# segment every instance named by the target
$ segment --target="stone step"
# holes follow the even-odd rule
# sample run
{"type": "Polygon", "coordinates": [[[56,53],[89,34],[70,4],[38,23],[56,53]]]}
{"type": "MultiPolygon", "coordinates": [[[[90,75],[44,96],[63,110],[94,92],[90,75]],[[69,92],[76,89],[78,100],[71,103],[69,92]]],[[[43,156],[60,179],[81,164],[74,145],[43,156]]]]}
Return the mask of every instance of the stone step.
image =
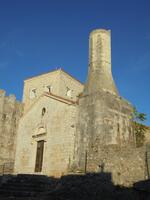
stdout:
{"type": "Polygon", "coordinates": [[[10,196],[17,197],[35,197],[41,194],[43,193],[32,192],[34,191],[30,192],[32,191],[20,191],[8,190],[10,191],[6,190],[1,190],[0,193],[0,198],[1,196],[8,197],[12,197],[10,196]]]}
{"type": "Polygon", "coordinates": [[[12,188],[19,187],[17,188],[25,187],[29,188],[27,187],[35,188],[39,188],[43,189],[48,188],[54,185],[50,184],[36,184],[30,183],[32,184],[26,183],[3,183],[0,187],[0,188],[3,187],[12,188]]]}
{"type": "Polygon", "coordinates": [[[35,183],[29,182],[31,183],[25,182],[6,182],[8,183],[3,183],[3,186],[7,185],[8,187],[11,186],[16,186],[16,187],[24,185],[24,186],[37,187],[46,187],[51,185],[46,183],[45,184],[43,183],[35,183]]]}
{"type": "Polygon", "coordinates": [[[36,175],[19,175],[15,176],[9,177],[10,178],[5,180],[7,181],[1,185],[0,188],[0,200],[2,199],[1,197],[13,198],[15,197],[17,200],[17,198],[26,197],[24,198],[31,197],[38,197],[43,194],[47,192],[52,188],[55,186],[56,181],[52,180],[54,179],[49,179],[48,177],[36,175]]]}
{"type": "Polygon", "coordinates": [[[22,184],[18,185],[20,184],[13,185],[9,183],[10,184],[3,184],[0,188],[0,193],[1,195],[1,191],[7,191],[5,192],[10,191],[20,191],[25,192],[23,191],[34,192],[42,192],[47,191],[51,188],[50,187],[49,185],[34,185],[26,184],[22,184]]]}
{"type": "Polygon", "coordinates": [[[11,183],[25,183],[40,184],[49,184],[54,183],[54,181],[49,179],[39,179],[35,178],[37,179],[33,178],[34,179],[30,178],[26,178],[16,177],[17,178],[13,178],[8,181],[11,183]]]}
{"type": "Polygon", "coordinates": [[[16,179],[20,179],[24,180],[22,179],[29,180],[33,180],[31,181],[35,180],[40,181],[38,180],[42,181],[50,180],[49,179],[47,176],[43,175],[36,175],[30,174],[32,175],[26,174],[18,174],[16,177],[16,179]]]}
{"type": "Polygon", "coordinates": [[[23,187],[25,186],[17,187],[9,187],[5,186],[7,187],[2,187],[0,188],[0,192],[3,190],[7,191],[11,190],[16,191],[32,191],[30,192],[34,191],[38,192],[42,192],[46,191],[46,189],[35,187],[37,188],[23,187]]]}
{"type": "Polygon", "coordinates": [[[0,197],[0,200],[42,200],[41,197],[17,197],[12,196],[8,197],[0,197]]]}

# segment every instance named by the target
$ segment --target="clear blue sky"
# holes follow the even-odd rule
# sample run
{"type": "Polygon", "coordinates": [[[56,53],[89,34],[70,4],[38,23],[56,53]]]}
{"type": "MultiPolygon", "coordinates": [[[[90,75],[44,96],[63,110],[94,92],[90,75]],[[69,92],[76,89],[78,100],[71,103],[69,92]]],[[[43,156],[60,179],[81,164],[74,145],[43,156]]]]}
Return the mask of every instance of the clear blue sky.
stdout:
{"type": "Polygon", "coordinates": [[[150,91],[149,87],[150,83],[150,0],[0,0],[0,88],[6,90],[8,94],[15,94],[20,101],[22,97],[23,85],[23,79],[61,67],[75,77],[83,82],[86,80],[88,64],[88,40],[89,32],[96,28],[102,28],[111,29],[112,33],[112,69],[114,78],[120,94],[136,106],[139,111],[148,114],[148,119],[147,124],[150,124],[150,91]]]}

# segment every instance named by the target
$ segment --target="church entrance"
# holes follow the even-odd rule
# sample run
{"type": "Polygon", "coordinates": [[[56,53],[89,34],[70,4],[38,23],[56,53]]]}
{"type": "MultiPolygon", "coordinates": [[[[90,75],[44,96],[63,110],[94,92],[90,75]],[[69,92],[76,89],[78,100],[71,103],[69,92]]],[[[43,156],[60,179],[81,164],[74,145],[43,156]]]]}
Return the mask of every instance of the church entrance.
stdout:
{"type": "Polygon", "coordinates": [[[35,172],[41,172],[42,170],[43,156],[44,144],[44,140],[40,140],[42,141],[38,141],[37,144],[37,148],[36,159],[35,168],[35,172]]]}

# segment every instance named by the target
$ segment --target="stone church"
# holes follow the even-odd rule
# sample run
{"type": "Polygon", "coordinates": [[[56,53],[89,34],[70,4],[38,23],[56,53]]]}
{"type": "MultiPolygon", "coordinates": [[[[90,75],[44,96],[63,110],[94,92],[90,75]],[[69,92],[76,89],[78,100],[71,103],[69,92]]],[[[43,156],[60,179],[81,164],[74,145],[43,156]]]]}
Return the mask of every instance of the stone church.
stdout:
{"type": "Polygon", "coordinates": [[[145,147],[136,148],[134,132],[131,124],[133,108],[129,102],[120,96],[113,80],[111,69],[111,34],[110,30],[98,29],[90,32],[89,43],[89,65],[87,81],[83,84],[61,69],[30,78],[26,79],[24,83],[23,102],[21,103],[15,101],[14,97],[5,97],[4,91],[0,90],[0,112],[2,121],[0,123],[0,136],[2,139],[0,145],[1,156],[0,159],[0,164],[4,164],[9,161],[14,162],[13,173],[41,174],[58,177],[65,174],[72,173],[77,173],[96,172],[104,171],[112,173],[113,181],[118,184],[124,184],[129,185],[136,181],[147,178],[147,169],[145,163],[145,147]]]}
{"type": "Polygon", "coordinates": [[[83,85],[78,81],[62,70],[60,69],[55,71],[25,80],[23,101],[24,105],[24,112],[23,116],[20,120],[18,130],[17,144],[15,162],[15,173],[40,173],[50,175],[58,176],[67,171],[69,160],[73,160],[74,142],[76,126],[76,120],[78,108],[78,96],[83,90],[83,85]]]}

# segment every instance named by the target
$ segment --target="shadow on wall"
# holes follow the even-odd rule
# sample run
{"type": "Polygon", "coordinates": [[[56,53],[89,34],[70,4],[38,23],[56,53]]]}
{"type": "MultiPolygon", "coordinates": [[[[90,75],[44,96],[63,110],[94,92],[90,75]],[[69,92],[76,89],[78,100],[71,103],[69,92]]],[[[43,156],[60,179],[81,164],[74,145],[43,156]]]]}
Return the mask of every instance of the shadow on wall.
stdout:
{"type": "MultiPolygon", "coordinates": [[[[70,175],[64,176],[58,179],[51,177],[42,176],[38,175],[23,175],[11,176],[11,178],[7,178],[7,182],[3,183],[0,187],[0,199],[3,199],[4,196],[8,198],[13,195],[14,199],[20,197],[26,196],[27,197],[38,197],[35,199],[46,200],[150,200],[150,180],[142,181],[135,183],[133,187],[129,188],[121,186],[115,186],[112,182],[111,173],[100,172],[100,173],[89,174],[83,175],[70,175]],[[6,193],[3,192],[6,187],[6,193]],[[13,183],[13,187],[11,188],[12,184],[9,183],[13,183]],[[23,190],[25,187],[25,191],[23,190]]],[[[2,176],[0,179],[1,180],[2,176]]]]}
{"type": "Polygon", "coordinates": [[[103,172],[94,174],[78,175],[73,175],[65,176],[58,180],[58,184],[54,191],[50,191],[44,199],[45,200],[149,200],[150,198],[150,181],[143,181],[136,183],[133,187],[129,188],[121,186],[115,186],[112,181],[111,177],[111,173],[106,173],[103,172]]]}

